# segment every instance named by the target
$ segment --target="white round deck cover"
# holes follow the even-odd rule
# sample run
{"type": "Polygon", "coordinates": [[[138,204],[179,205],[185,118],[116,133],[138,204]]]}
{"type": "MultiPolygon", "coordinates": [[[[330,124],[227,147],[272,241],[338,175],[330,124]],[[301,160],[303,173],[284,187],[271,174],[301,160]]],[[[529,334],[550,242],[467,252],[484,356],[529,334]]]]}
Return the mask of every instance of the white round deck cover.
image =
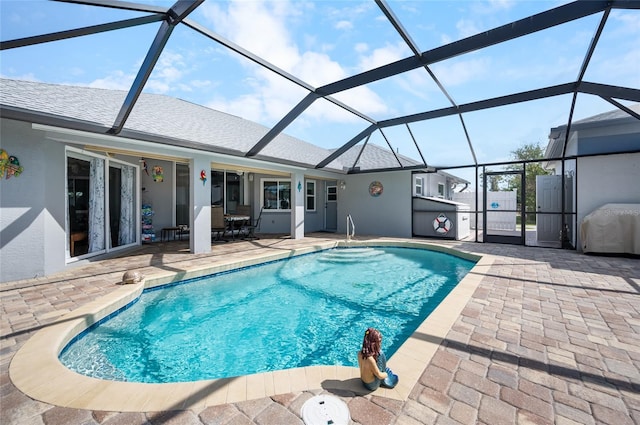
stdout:
{"type": "Polygon", "coordinates": [[[319,395],[311,398],[304,403],[301,410],[301,415],[305,425],[348,425],[350,421],[350,415],[349,410],[345,402],[335,396],[329,395],[319,395]]]}

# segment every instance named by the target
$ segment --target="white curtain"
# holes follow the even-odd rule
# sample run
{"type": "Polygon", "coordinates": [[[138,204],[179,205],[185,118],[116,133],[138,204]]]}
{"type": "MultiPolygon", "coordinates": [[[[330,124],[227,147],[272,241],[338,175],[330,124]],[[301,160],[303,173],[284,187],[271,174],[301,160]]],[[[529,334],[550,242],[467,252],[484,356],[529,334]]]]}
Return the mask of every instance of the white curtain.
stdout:
{"type": "Polygon", "coordinates": [[[120,214],[119,233],[118,238],[119,246],[134,243],[136,239],[136,221],[134,192],[135,182],[135,168],[131,166],[122,165],[121,172],[121,203],[120,214]]]}
{"type": "Polygon", "coordinates": [[[88,253],[99,251],[105,249],[105,161],[98,158],[94,158],[90,160],[89,190],[89,233],[88,235],[89,245],[88,253]]]}

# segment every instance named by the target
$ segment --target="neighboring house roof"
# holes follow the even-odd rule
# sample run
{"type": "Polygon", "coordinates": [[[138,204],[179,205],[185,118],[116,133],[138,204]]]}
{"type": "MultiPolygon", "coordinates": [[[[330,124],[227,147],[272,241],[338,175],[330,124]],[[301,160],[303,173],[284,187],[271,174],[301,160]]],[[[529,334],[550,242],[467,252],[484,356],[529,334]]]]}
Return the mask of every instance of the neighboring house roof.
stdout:
{"type": "Polygon", "coordinates": [[[454,182],[454,183],[458,183],[471,184],[471,182],[467,180],[440,170],[438,170],[437,173],[442,175],[448,178],[454,182]]]}
{"type": "MultiPolygon", "coordinates": [[[[234,155],[243,156],[268,132],[269,128],[248,120],[179,99],[163,95],[143,93],[136,103],[120,136],[138,138],[160,143],[234,155]]],[[[54,123],[67,128],[83,129],[81,124],[108,129],[114,121],[128,93],[122,91],[5,79],[0,79],[0,105],[3,117],[19,119],[17,117],[44,124],[54,123]]],[[[254,158],[280,163],[297,164],[312,168],[333,152],[285,134],[281,133],[254,158]]],[[[363,169],[380,169],[397,167],[398,163],[392,152],[369,144],[361,156],[358,164],[363,169]]],[[[358,153],[358,148],[354,147],[346,157],[333,161],[326,169],[343,172],[350,168],[358,153]]],[[[403,165],[414,166],[420,164],[405,157],[398,156],[403,165]]]]}
{"type": "MultiPolygon", "coordinates": [[[[576,125],[606,121],[631,118],[631,116],[626,112],[620,109],[615,109],[610,111],[599,114],[579,120],[573,122],[572,126],[576,125]]],[[[640,103],[638,103],[627,107],[631,110],[636,113],[640,114],[640,103]]]]}
{"type": "MultiPolygon", "coordinates": [[[[587,155],[592,154],[622,152],[629,149],[637,149],[640,145],[640,120],[624,111],[619,109],[609,111],[576,121],[571,124],[571,135],[581,132],[587,134],[587,130],[609,128],[613,129],[592,137],[580,135],[578,150],[578,155],[587,155]],[[638,126],[636,130],[629,133],[628,129],[617,135],[614,129],[624,125],[638,126]]],[[[545,158],[559,158],[563,156],[564,142],[568,126],[564,125],[550,129],[549,140],[545,153],[545,158]]],[[[637,114],[640,114],[640,103],[627,107],[637,114]]]]}

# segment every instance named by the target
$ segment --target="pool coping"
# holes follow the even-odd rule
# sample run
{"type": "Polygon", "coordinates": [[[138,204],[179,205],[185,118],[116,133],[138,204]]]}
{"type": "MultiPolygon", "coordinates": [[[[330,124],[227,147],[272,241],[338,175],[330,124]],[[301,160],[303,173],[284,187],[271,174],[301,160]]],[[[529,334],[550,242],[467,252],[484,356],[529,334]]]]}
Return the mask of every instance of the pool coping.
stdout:
{"type": "Polygon", "coordinates": [[[477,261],[472,269],[389,359],[388,364],[401,379],[394,389],[380,388],[372,393],[379,396],[403,401],[407,399],[440,344],[472,296],[483,277],[495,260],[491,255],[475,255],[433,243],[399,240],[375,239],[366,241],[327,241],[309,247],[292,249],[277,253],[260,253],[247,260],[221,262],[214,266],[194,268],[186,272],[160,272],[148,277],[141,283],[118,286],[114,291],[67,314],[34,334],[15,355],[10,365],[9,374],[14,385],[29,397],[57,406],[91,410],[130,412],[180,410],[213,406],[308,390],[346,391],[361,395],[371,394],[360,384],[358,368],[343,366],[313,366],[261,373],[237,377],[202,381],[158,384],[109,381],[88,377],[69,370],[58,359],[58,355],[71,339],[93,324],[139,297],[144,289],[193,278],[336,247],[351,246],[392,246],[430,249],[477,261]]]}

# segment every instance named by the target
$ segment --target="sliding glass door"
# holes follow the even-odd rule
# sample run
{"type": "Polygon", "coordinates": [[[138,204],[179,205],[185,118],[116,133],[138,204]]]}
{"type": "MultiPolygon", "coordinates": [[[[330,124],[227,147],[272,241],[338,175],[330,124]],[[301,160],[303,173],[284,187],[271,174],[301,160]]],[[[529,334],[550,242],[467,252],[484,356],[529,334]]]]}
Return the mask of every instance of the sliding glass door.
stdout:
{"type": "Polygon", "coordinates": [[[70,258],[83,257],[105,252],[115,248],[135,244],[138,239],[138,212],[136,190],[139,178],[139,167],[107,157],[69,149],[67,153],[67,247],[70,258]]]}
{"type": "Polygon", "coordinates": [[[135,199],[136,187],[136,166],[115,163],[110,160],[109,173],[109,223],[110,245],[111,248],[132,244],[136,242],[138,217],[135,199]]]}
{"type": "Polygon", "coordinates": [[[225,213],[231,214],[236,213],[238,205],[242,205],[245,203],[244,196],[244,173],[235,171],[223,171],[211,170],[211,201],[213,206],[223,206],[225,213]]]}
{"type": "Polygon", "coordinates": [[[190,174],[189,165],[186,164],[176,163],[176,220],[175,222],[177,226],[184,226],[188,227],[190,222],[190,174]]]}

